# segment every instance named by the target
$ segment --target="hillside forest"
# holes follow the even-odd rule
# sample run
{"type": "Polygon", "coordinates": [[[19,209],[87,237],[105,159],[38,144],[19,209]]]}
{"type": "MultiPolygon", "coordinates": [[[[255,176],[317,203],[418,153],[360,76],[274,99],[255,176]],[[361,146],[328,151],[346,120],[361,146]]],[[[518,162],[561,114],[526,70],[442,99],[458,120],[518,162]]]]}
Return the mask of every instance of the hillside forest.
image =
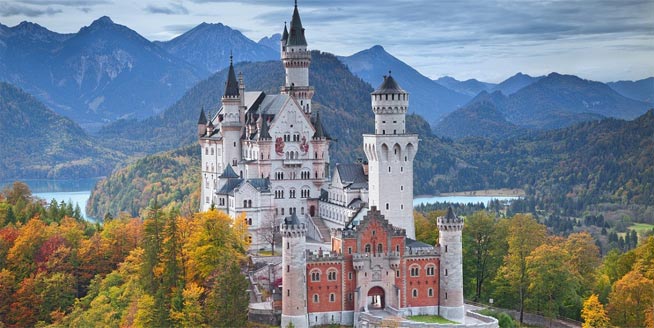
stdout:
{"type": "MultiPolygon", "coordinates": [[[[18,182],[0,193],[0,322],[6,327],[45,326],[132,326],[229,327],[246,325],[248,283],[242,274],[248,267],[246,252],[248,245],[246,223],[240,216],[232,220],[228,215],[215,211],[182,215],[178,206],[160,207],[154,198],[138,218],[126,214],[108,219],[102,225],[74,218],[76,210],[45,208],[45,201],[34,198],[26,184],[18,182]]],[[[593,236],[586,232],[574,232],[564,237],[553,234],[530,214],[499,215],[492,209],[478,211],[473,207],[460,207],[456,210],[467,214],[463,237],[464,253],[464,289],[467,299],[482,303],[493,297],[495,306],[539,313],[551,318],[561,316],[584,321],[584,327],[654,327],[654,315],[651,305],[654,300],[654,236],[632,241],[632,248],[624,253],[615,248],[602,258],[593,236]]],[[[445,210],[423,207],[424,212],[415,212],[417,239],[434,245],[438,238],[436,218],[444,214],[445,210]]]]}

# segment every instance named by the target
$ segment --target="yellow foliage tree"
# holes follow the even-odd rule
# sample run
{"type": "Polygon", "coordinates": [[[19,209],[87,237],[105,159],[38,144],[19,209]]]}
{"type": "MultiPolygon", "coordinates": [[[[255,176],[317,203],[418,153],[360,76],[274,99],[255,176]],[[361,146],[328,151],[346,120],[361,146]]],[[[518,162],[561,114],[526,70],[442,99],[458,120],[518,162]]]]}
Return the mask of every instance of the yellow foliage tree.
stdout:
{"type": "Polygon", "coordinates": [[[584,301],[581,315],[584,322],[581,328],[606,328],[610,327],[609,319],[603,305],[599,300],[597,294],[593,294],[584,301]]]}
{"type": "Polygon", "coordinates": [[[615,283],[609,298],[609,302],[607,309],[612,324],[617,326],[632,327],[641,327],[645,324],[646,311],[651,310],[654,303],[654,281],[645,277],[638,270],[632,270],[615,283]]]}

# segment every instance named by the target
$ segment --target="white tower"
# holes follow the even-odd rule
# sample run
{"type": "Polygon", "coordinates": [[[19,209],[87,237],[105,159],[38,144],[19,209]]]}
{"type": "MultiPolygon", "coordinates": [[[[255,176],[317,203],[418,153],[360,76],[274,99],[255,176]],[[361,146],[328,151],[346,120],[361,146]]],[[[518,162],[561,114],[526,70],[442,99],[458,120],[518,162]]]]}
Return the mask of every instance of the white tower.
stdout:
{"type": "Polygon", "coordinates": [[[294,214],[290,217],[285,219],[280,228],[282,236],[282,306],[281,327],[287,327],[290,323],[297,328],[303,328],[308,327],[307,296],[306,285],[306,228],[304,223],[300,223],[297,216],[294,214]]]}
{"type": "Polygon", "coordinates": [[[415,227],[413,217],[413,161],[418,148],[418,134],[407,134],[405,128],[405,118],[408,107],[408,100],[409,96],[395,81],[391,76],[389,71],[389,76],[385,76],[383,82],[378,89],[371,94],[372,100],[372,109],[375,115],[375,134],[363,134],[364,144],[364,150],[369,163],[369,206],[377,206],[388,221],[395,226],[405,229],[407,237],[415,239],[415,227]]]}
{"type": "Polygon", "coordinates": [[[305,36],[305,30],[302,25],[297,5],[297,1],[295,1],[295,6],[290,26],[290,31],[287,31],[285,27],[281,42],[281,52],[282,60],[285,70],[285,85],[281,88],[281,92],[295,97],[305,113],[310,114],[312,109],[311,106],[311,100],[314,94],[314,88],[309,85],[309,68],[311,61],[311,55],[307,48],[307,42],[305,36]]]}
{"type": "Polygon", "coordinates": [[[457,322],[463,323],[465,314],[464,306],[463,289],[462,255],[462,231],[464,224],[463,220],[455,215],[450,206],[446,216],[437,218],[437,223],[439,231],[439,242],[441,250],[440,275],[440,315],[447,319],[457,322]]]}
{"type": "Polygon", "coordinates": [[[224,94],[222,98],[222,120],[220,126],[223,139],[223,157],[222,170],[229,165],[236,167],[241,158],[241,137],[243,125],[243,115],[241,109],[242,104],[240,90],[234,69],[231,55],[230,58],[230,65],[224,94]]]}

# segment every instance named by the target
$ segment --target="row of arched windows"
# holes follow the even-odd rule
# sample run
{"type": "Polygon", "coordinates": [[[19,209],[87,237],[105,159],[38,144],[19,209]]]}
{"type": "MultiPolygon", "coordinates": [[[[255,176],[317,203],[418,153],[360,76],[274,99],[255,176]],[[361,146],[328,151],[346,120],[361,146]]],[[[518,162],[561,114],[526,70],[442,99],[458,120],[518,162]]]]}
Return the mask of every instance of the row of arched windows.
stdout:
{"type": "MultiPolygon", "coordinates": [[[[410,276],[413,277],[419,277],[420,275],[421,268],[419,264],[411,264],[409,268],[410,276]]],[[[428,276],[434,276],[435,274],[435,268],[436,268],[434,264],[428,264],[426,265],[425,266],[425,275],[428,276]]]]}
{"type": "MultiPolygon", "coordinates": [[[[320,268],[315,268],[310,271],[311,282],[318,282],[321,280],[321,276],[322,272],[320,268]]],[[[327,276],[327,280],[330,281],[335,281],[337,280],[338,270],[334,268],[330,268],[326,270],[327,276]]]]}

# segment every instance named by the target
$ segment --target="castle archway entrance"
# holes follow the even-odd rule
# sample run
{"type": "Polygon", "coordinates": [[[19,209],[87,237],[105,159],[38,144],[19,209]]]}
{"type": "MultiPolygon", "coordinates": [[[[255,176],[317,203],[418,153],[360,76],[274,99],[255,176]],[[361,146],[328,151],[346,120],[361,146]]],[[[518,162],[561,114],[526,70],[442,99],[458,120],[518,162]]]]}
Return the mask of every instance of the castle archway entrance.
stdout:
{"type": "Polygon", "coordinates": [[[379,286],[375,286],[368,291],[367,299],[368,305],[368,309],[372,310],[375,309],[384,309],[385,307],[385,294],[384,290],[380,287],[379,286]]]}
{"type": "Polygon", "coordinates": [[[309,213],[310,211],[310,216],[313,217],[315,216],[315,206],[311,205],[310,208],[309,213]]]}

